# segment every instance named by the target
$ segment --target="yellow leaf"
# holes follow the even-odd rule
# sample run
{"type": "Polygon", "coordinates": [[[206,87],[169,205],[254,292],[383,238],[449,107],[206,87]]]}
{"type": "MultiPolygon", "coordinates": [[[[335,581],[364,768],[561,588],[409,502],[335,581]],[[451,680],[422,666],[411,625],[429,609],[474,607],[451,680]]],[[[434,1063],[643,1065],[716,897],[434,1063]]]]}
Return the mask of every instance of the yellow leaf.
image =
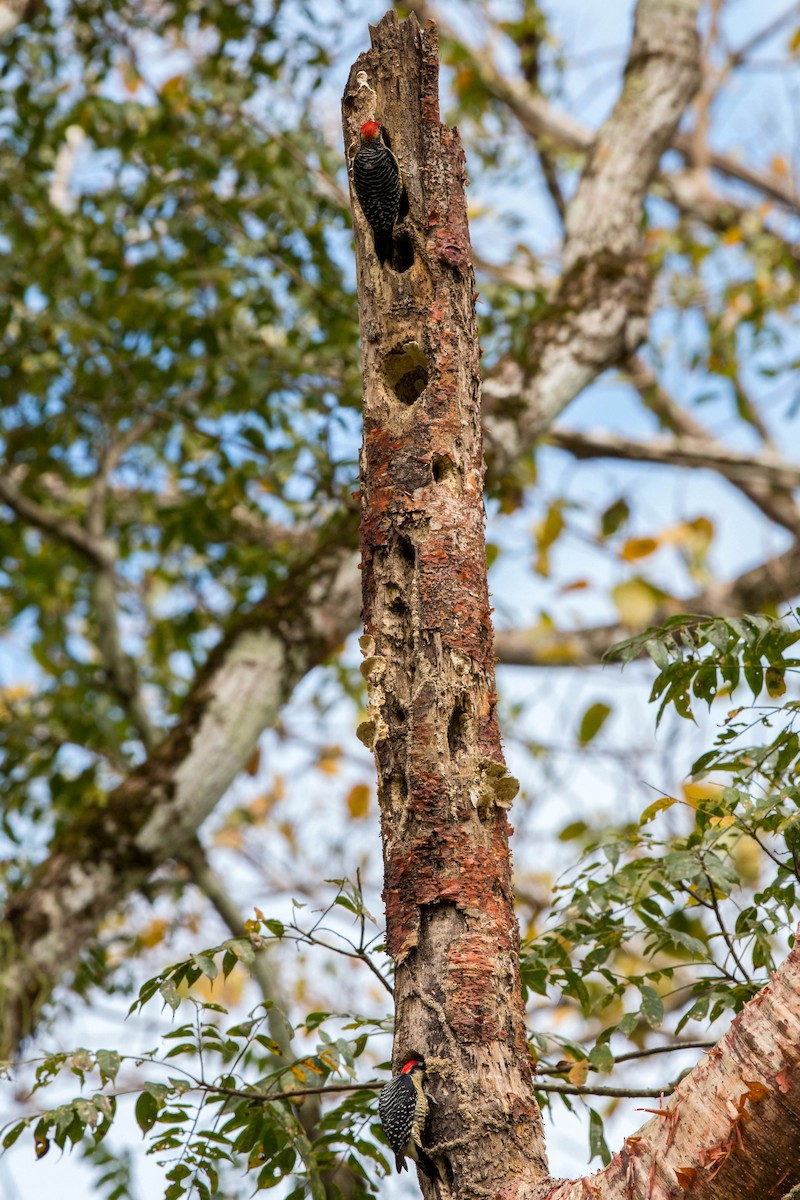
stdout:
{"type": "Polygon", "coordinates": [[[248,973],[236,966],[225,980],[221,974],[213,982],[202,974],[192,987],[192,994],[202,1000],[216,1002],[228,1007],[232,1007],[238,1004],[241,999],[245,984],[248,978],[248,973]]]}
{"type": "Polygon", "coordinates": [[[724,789],[721,784],[707,780],[701,780],[686,783],[681,787],[685,800],[694,807],[699,807],[703,801],[718,799],[724,789]]]}
{"type": "Polygon", "coordinates": [[[626,561],[632,561],[646,557],[658,550],[659,541],[651,537],[640,537],[638,538],[630,538],[626,540],[621,549],[620,554],[621,558],[626,561]]]}
{"type": "Polygon", "coordinates": [[[571,1083],[576,1086],[582,1086],[586,1081],[588,1076],[589,1066],[588,1060],[582,1059],[571,1068],[568,1073],[568,1078],[571,1083]]]}
{"type": "Polygon", "coordinates": [[[563,508],[563,500],[557,500],[550,505],[543,520],[535,524],[534,531],[537,547],[537,554],[535,562],[535,571],[546,578],[549,574],[550,567],[549,560],[549,550],[558,539],[563,531],[564,527],[563,508]]]}
{"type": "Polygon", "coordinates": [[[660,599],[659,592],[644,580],[635,578],[626,581],[612,589],[612,597],[617,607],[621,621],[632,628],[645,627],[652,622],[659,607],[660,599]]]}
{"type": "Polygon", "coordinates": [[[702,516],[689,521],[682,522],[663,533],[664,541],[679,546],[688,556],[694,565],[701,564],[705,559],[714,536],[715,529],[713,523],[709,518],[702,516]]]}
{"type": "Polygon", "coordinates": [[[357,784],[350,790],[346,801],[349,814],[352,819],[356,820],[365,818],[368,814],[370,798],[370,789],[368,785],[363,784],[357,784]]]}
{"type": "Polygon", "coordinates": [[[170,927],[169,922],[163,919],[154,919],[146,929],[139,934],[139,941],[143,947],[150,948],[160,944],[164,939],[170,927]]]}
{"type": "Polygon", "coordinates": [[[163,83],[160,90],[161,96],[165,99],[175,99],[179,97],[184,97],[186,93],[186,83],[185,76],[181,74],[176,74],[163,83]]]}
{"type": "Polygon", "coordinates": [[[761,871],[764,860],[763,852],[758,844],[752,837],[742,837],[732,849],[732,857],[736,872],[743,886],[754,887],[758,885],[761,877],[761,871]]]}
{"type": "Polygon", "coordinates": [[[337,746],[328,746],[323,748],[318,759],[317,764],[318,769],[327,774],[332,775],[337,774],[340,768],[341,748],[337,746]]]}
{"type": "Polygon", "coordinates": [[[141,77],[131,62],[126,62],[122,70],[123,85],[126,91],[130,94],[135,94],[141,85],[142,81],[141,77]]]}
{"type": "Polygon", "coordinates": [[[278,830],[286,840],[290,848],[294,851],[297,845],[296,834],[294,826],[291,822],[287,821],[279,822],[278,830]]]}
{"type": "Polygon", "coordinates": [[[585,579],[579,579],[564,585],[559,590],[560,594],[564,594],[575,591],[585,589],[589,587],[589,582],[585,579]]]}
{"type": "Polygon", "coordinates": [[[772,157],[771,162],[771,169],[775,174],[786,178],[790,173],[788,160],[785,155],[777,154],[772,157]]]}
{"type": "Polygon", "coordinates": [[[782,696],[786,691],[786,687],[783,669],[774,667],[768,667],[765,673],[765,680],[767,691],[770,697],[775,698],[782,696]]]}
{"type": "Polygon", "coordinates": [[[223,827],[215,832],[212,839],[215,845],[237,850],[244,849],[245,839],[242,829],[235,829],[228,827],[223,827]]]}
{"type": "Polygon", "coordinates": [[[654,819],[657,814],[670,808],[677,802],[677,797],[667,796],[658,799],[646,807],[642,813],[640,819],[640,824],[645,824],[654,819]]]}

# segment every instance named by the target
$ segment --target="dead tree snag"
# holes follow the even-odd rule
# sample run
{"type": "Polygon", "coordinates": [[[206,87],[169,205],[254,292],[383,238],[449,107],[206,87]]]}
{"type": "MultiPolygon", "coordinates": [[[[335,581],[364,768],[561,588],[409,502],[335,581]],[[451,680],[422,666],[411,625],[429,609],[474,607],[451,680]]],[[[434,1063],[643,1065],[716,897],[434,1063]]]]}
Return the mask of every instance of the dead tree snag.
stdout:
{"type": "Polygon", "coordinates": [[[364,663],[371,713],[358,733],[375,751],[381,804],[388,948],[397,966],[395,1064],[417,1053],[425,1058],[434,1106],[427,1136],[457,1197],[507,1194],[547,1176],[541,1122],[532,1091],[518,969],[519,936],[513,907],[507,812],[517,786],[504,766],[496,713],[493,648],[485,562],[479,357],[469,236],[464,195],[465,167],[458,132],[439,123],[437,36],[431,22],[422,31],[413,16],[401,24],[391,11],[372,32],[372,49],[356,61],[343,100],[345,146],[351,162],[363,122],[376,119],[401,166],[409,211],[396,227],[395,242],[406,249],[380,265],[359,207],[354,203],[364,382],[364,435],[361,464],[364,663]]]}

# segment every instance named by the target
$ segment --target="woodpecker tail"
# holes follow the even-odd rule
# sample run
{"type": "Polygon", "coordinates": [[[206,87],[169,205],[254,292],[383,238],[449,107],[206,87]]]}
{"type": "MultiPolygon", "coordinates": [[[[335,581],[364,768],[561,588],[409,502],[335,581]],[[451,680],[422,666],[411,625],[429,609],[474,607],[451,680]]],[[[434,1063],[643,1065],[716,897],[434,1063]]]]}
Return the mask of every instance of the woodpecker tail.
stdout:
{"type": "Polygon", "coordinates": [[[391,232],[381,231],[374,230],[374,239],[375,251],[381,265],[391,258],[393,253],[394,245],[393,237],[391,232]]]}
{"type": "Polygon", "coordinates": [[[437,1166],[433,1159],[420,1147],[415,1147],[416,1151],[416,1161],[419,1168],[428,1178],[437,1183],[441,1181],[441,1176],[437,1166]]]}

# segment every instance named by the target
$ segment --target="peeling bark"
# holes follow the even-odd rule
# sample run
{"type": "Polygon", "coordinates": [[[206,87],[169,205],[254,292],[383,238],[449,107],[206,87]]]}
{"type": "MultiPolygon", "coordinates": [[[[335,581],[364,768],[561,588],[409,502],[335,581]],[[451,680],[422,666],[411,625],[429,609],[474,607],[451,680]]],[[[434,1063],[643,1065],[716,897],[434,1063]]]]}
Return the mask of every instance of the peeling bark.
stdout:
{"type": "Polygon", "coordinates": [[[522,1180],[540,1180],[546,1171],[541,1121],[532,1091],[518,969],[519,936],[513,905],[506,811],[517,788],[503,762],[497,718],[490,614],[485,562],[479,359],[470,248],[464,196],[464,160],[457,132],[439,124],[437,37],[431,22],[421,31],[413,15],[400,25],[391,11],[372,32],[372,49],[353,66],[343,100],[345,143],[351,156],[362,121],[378,119],[401,163],[408,191],[409,213],[396,233],[410,245],[413,261],[403,271],[379,265],[357,203],[354,207],[365,395],[362,458],[362,573],[365,630],[363,671],[370,696],[370,715],[359,734],[375,750],[382,824],[388,950],[396,964],[395,1064],[416,1052],[425,1058],[434,1106],[427,1140],[445,1173],[449,1195],[461,1197],[496,1195],[522,1180]]]}
{"type": "Polygon", "coordinates": [[[800,975],[800,945],[796,945],[769,983],[735,1018],[727,1035],[703,1058],[647,1124],[630,1137],[605,1170],[585,1179],[561,1183],[547,1193],[547,1200],[725,1200],[779,1197],[800,1182],[800,975]]]}
{"type": "MultiPolygon", "coordinates": [[[[456,134],[437,121],[435,30],[389,13],[372,33],[372,49],[353,66],[343,102],[345,144],[353,146],[362,121],[380,120],[405,171],[411,205],[400,231],[411,251],[404,264],[378,264],[357,207],[355,215],[364,387],[364,438],[362,450],[363,664],[371,711],[358,732],[375,753],[381,813],[388,949],[396,964],[395,1067],[414,1053],[425,1057],[434,1104],[425,1144],[442,1169],[439,1195],[510,1200],[675,1200],[687,1194],[713,1200],[777,1194],[796,1184],[800,1171],[797,1145],[800,1134],[800,949],[795,951],[664,1106],[623,1147],[606,1170],[590,1178],[555,1183],[548,1179],[540,1117],[532,1095],[518,973],[518,934],[512,906],[507,814],[516,786],[505,771],[496,716],[490,614],[485,580],[477,344],[463,192],[463,160],[456,134]]],[[[423,1192],[433,1194],[433,1185],[421,1177],[423,1192]]]]}

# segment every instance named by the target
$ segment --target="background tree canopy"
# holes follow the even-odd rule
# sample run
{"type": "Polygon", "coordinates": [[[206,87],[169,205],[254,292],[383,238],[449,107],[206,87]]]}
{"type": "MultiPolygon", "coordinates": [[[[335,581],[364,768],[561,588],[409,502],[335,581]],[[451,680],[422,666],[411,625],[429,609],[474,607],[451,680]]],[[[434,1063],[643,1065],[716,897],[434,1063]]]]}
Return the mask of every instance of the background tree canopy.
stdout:
{"type": "MultiPolygon", "coordinates": [[[[25,1060],[3,1110],[17,1147],[1,1169],[28,1195],[57,1156],[29,1166],[31,1145],[81,1143],[98,1196],[137,1196],[129,1156],[147,1135],[142,1194],[248,1196],[254,1187],[375,1189],[386,1163],[369,1090],[257,1108],[233,1092],[371,1081],[389,1056],[388,961],[382,951],[381,864],[371,759],[354,735],[366,704],[355,639],[359,624],[357,471],[361,392],[358,311],[339,101],[348,70],[385,6],[364,1],[0,4],[3,105],[0,111],[0,544],[3,945],[0,1054],[25,1060]],[[121,1025],[137,994],[146,1008],[121,1025]]],[[[668,1085],[757,990],[786,952],[797,913],[795,597],[800,589],[797,402],[798,200],[792,124],[800,30],[797,5],[710,3],[701,10],[701,81],[675,135],[647,166],[654,132],[623,104],[633,4],[442,3],[406,5],[440,23],[444,119],[459,126],[467,153],[485,383],[488,537],[504,735],[523,792],[514,805],[516,883],[531,1040],[555,1173],[579,1171],[619,1133],[639,1123],[624,1096],[668,1085]],[[593,213],[572,204],[597,134],[620,153],[619,173],[593,213]],[[613,644],[626,640],[627,671],[597,665],[613,644]],[[649,690],[667,707],[656,739],[649,690]]]]}

